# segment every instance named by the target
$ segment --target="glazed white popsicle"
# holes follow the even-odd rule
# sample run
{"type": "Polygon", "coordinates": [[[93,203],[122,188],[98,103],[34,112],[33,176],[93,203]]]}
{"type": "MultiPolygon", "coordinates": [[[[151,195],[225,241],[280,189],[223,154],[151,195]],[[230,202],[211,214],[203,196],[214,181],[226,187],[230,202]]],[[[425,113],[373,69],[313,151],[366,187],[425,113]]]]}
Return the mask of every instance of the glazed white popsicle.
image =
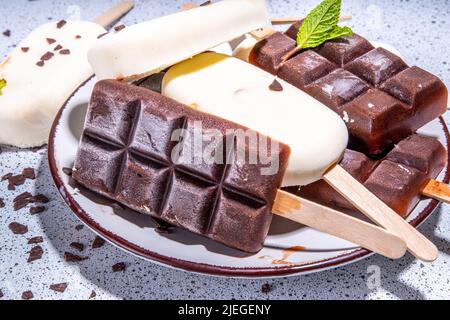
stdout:
{"type": "Polygon", "coordinates": [[[284,81],[278,80],[282,87],[283,91],[273,91],[269,87],[274,80],[274,76],[256,67],[235,58],[220,54],[210,52],[201,54],[180,63],[169,69],[163,80],[163,94],[187,105],[196,106],[198,110],[212,114],[246,126],[287,144],[291,147],[291,155],[288,168],[283,182],[283,186],[305,185],[321,179],[326,170],[339,161],[347,145],[348,139],[347,127],[339,116],[318,101],[284,81]]]}
{"type": "Polygon", "coordinates": [[[21,147],[35,147],[46,143],[52,122],[59,109],[69,97],[73,91],[92,75],[92,69],[87,60],[87,51],[100,34],[104,33],[105,29],[99,25],[91,22],[79,21],[50,22],[38,27],[27,36],[0,65],[0,79],[6,80],[6,86],[1,90],[0,101],[0,144],[6,144],[21,147]]]}
{"type": "Polygon", "coordinates": [[[88,57],[98,79],[124,79],[128,81],[135,80],[150,75],[207,50],[238,37],[243,34],[270,24],[270,20],[264,0],[224,0],[219,2],[166,16],[153,20],[128,27],[120,31],[103,37],[96,42],[89,52],[88,57]]]}

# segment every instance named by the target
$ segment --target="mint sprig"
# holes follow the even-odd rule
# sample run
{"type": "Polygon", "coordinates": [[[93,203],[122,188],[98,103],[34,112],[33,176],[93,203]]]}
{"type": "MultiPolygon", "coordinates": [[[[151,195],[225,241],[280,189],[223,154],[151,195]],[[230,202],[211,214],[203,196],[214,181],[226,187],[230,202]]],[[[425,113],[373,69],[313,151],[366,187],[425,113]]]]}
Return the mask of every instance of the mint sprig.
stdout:
{"type": "Polygon", "coordinates": [[[5,79],[0,79],[0,97],[2,94],[2,89],[5,88],[7,83],[5,79]]]}
{"type": "Polygon", "coordinates": [[[289,52],[283,59],[283,63],[302,50],[317,47],[326,41],[345,36],[349,36],[353,34],[352,30],[348,27],[342,27],[338,26],[341,8],[341,0],[324,0],[315,8],[309,13],[302,23],[297,34],[297,47],[289,52]]]}

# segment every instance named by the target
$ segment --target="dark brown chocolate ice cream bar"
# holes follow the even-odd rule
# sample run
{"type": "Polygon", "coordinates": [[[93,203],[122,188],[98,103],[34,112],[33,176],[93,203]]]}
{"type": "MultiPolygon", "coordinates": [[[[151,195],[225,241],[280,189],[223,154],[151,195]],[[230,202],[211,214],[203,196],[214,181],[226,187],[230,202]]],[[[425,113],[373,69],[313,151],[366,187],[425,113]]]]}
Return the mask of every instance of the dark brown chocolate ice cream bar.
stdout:
{"type": "MultiPolygon", "coordinates": [[[[347,150],[340,165],[379,198],[399,214],[405,218],[417,204],[420,199],[421,190],[430,179],[434,179],[443,169],[447,160],[446,150],[439,141],[433,138],[415,134],[399,142],[387,156],[380,160],[373,160],[358,151],[347,150]]],[[[354,210],[353,206],[323,181],[319,181],[310,185],[301,187],[296,194],[319,202],[328,205],[354,210]]]]}
{"type": "MultiPolygon", "coordinates": [[[[185,138],[181,145],[170,138],[176,129],[186,129],[187,136],[192,135],[196,121],[201,121],[203,130],[218,129],[224,136],[222,146],[227,138],[235,141],[234,130],[248,130],[242,126],[190,108],[150,90],[112,80],[105,80],[96,84],[92,94],[85,125],[73,171],[73,178],[83,186],[141,213],[151,215],[171,224],[210,238],[231,247],[248,252],[257,252],[262,248],[272,217],[271,210],[278,188],[282,181],[290,152],[289,147],[280,143],[278,152],[271,152],[270,156],[278,158],[280,168],[276,174],[264,175],[260,169],[266,165],[243,163],[239,161],[229,161],[238,148],[224,148],[223,164],[184,161],[186,154],[193,150],[193,139],[185,138]],[[171,152],[178,146],[175,159],[171,152]]],[[[253,152],[254,146],[246,143],[245,152],[253,152]]]]}
{"type": "Polygon", "coordinates": [[[283,57],[296,46],[295,38],[300,22],[292,26],[285,34],[276,32],[258,43],[250,54],[250,62],[271,73],[276,74],[283,79],[314,97],[339,114],[346,123],[351,137],[350,144],[353,149],[369,154],[380,154],[394,144],[405,138],[427,123],[446,112],[448,94],[446,86],[439,78],[416,66],[410,67],[398,56],[382,48],[374,48],[367,40],[356,34],[336,40],[327,42],[314,50],[305,50],[280,66],[283,57]]]}

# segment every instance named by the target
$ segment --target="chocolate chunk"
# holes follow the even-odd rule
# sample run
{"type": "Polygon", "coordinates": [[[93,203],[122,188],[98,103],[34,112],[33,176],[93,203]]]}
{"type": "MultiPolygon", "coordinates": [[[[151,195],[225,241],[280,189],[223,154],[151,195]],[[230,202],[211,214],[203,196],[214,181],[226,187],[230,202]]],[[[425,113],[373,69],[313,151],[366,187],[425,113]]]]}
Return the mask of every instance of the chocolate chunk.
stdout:
{"type": "Polygon", "coordinates": [[[22,52],[24,52],[25,53],[29,51],[29,47],[23,47],[21,48],[22,52]]]}
{"type": "Polygon", "coordinates": [[[88,257],[84,257],[70,253],[71,252],[65,252],[64,254],[64,258],[66,262],[78,262],[83,261],[88,259],[88,257]]]}
{"type": "Polygon", "coordinates": [[[68,49],[64,49],[59,52],[59,53],[63,55],[69,55],[70,54],[70,50],[68,49]]]}
{"type": "Polygon", "coordinates": [[[54,55],[54,53],[47,51],[49,52],[47,52],[42,56],[41,57],[41,61],[46,61],[51,59],[54,55]]]}
{"type": "Polygon", "coordinates": [[[283,91],[283,88],[281,84],[275,79],[274,80],[271,84],[270,83],[269,89],[273,91],[283,91]]]}
{"type": "Polygon", "coordinates": [[[262,285],[261,290],[262,293],[267,294],[272,291],[272,286],[270,284],[266,283],[262,285]]]}
{"type": "Polygon", "coordinates": [[[56,24],[58,25],[56,25],[58,29],[62,28],[67,22],[65,20],[61,20],[56,24]]]}
{"type": "Polygon", "coordinates": [[[68,285],[68,283],[60,283],[58,284],[53,284],[49,286],[49,289],[54,291],[62,293],[67,289],[68,285]]]}
{"type": "Polygon", "coordinates": [[[14,234],[24,234],[28,232],[28,227],[22,224],[15,222],[11,222],[8,227],[14,234]]]}
{"type": "Polygon", "coordinates": [[[124,29],[125,27],[125,25],[121,24],[123,25],[119,25],[115,27],[114,28],[115,31],[118,32],[124,29]]]}
{"type": "Polygon", "coordinates": [[[32,202],[41,203],[48,203],[50,201],[48,197],[42,194],[38,194],[38,195],[33,196],[31,199],[32,202]]]}
{"type": "Polygon", "coordinates": [[[108,34],[108,32],[106,32],[101,34],[96,38],[99,39],[108,34]]]}
{"type": "Polygon", "coordinates": [[[43,212],[47,209],[43,206],[34,206],[29,209],[29,213],[32,215],[38,214],[43,212]]]}
{"type": "Polygon", "coordinates": [[[31,202],[30,199],[26,198],[23,198],[13,203],[13,207],[14,211],[17,211],[25,207],[31,202]]]}
{"type": "Polygon", "coordinates": [[[124,262],[120,262],[115,264],[112,266],[112,271],[114,272],[118,272],[125,271],[126,269],[126,264],[124,262]]]}
{"type": "Polygon", "coordinates": [[[52,44],[56,42],[56,40],[51,38],[47,38],[46,40],[48,44],[52,44]]]}
{"type": "Polygon", "coordinates": [[[8,190],[12,191],[16,189],[14,185],[15,184],[9,183],[7,189],[8,187],[8,190]]]}
{"type": "Polygon", "coordinates": [[[77,242],[73,242],[70,244],[70,248],[71,247],[81,252],[82,251],[84,250],[84,245],[81,243],[77,242]]]}
{"type": "Polygon", "coordinates": [[[25,300],[29,300],[34,298],[34,296],[32,292],[32,291],[29,290],[22,293],[22,299],[25,300]]]}
{"type": "Polygon", "coordinates": [[[3,34],[5,37],[10,37],[11,35],[11,31],[8,29],[4,31],[3,34]]]}
{"type": "Polygon", "coordinates": [[[42,243],[43,241],[43,237],[41,236],[37,236],[32,238],[31,237],[28,241],[28,244],[35,244],[42,243]]]}
{"type": "Polygon", "coordinates": [[[105,243],[105,240],[102,238],[98,236],[97,235],[93,241],[92,246],[93,250],[94,249],[102,247],[105,243]]]}
{"type": "Polygon", "coordinates": [[[75,39],[80,39],[83,37],[81,35],[77,35],[76,34],[75,39]]]}
{"type": "Polygon", "coordinates": [[[20,201],[26,199],[30,199],[32,196],[33,195],[29,192],[24,192],[14,198],[13,201],[14,202],[20,201]]]}
{"type": "Polygon", "coordinates": [[[75,228],[78,232],[79,231],[83,229],[84,227],[84,225],[80,224],[78,225],[76,225],[75,228]]]}
{"type": "Polygon", "coordinates": [[[52,50],[56,51],[61,50],[63,47],[62,46],[58,44],[59,45],[55,46],[56,47],[52,50]]]}
{"type": "Polygon", "coordinates": [[[5,204],[3,198],[0,198],[0,208],[4,208],[5,206],[5,204]]]}
{"type": "Polygon", "coordinates": [[[36,246],[31,249],[29,255],[27,262],[30,263],[36,260],[37,260],[41,259],[43,254],[43,250],[41,246],[36,246]]]}
{"type": "Polygon", "coordinates": [[[38,61],[36,64],[37,66],[42,67],[45,65],[44,61],[38,61]]]}
{"type": "Polygon", "coordinates": [[[97,295],[97,294],[93,289],[89,297],[89,299],[92,299],[96,297],[97,295]]]}
{"type": "Polygon", "coordinates": [[[25,178],[33,180],[36,179],[35,169],[33,168],[25,168],[22,173],[25,177],[25,178]]]}
{"type": "Polygon", "coordinates": [[[8,179],[9,183],[15,186],[18,186],[23,185],[26,179],[24,175],[22,174],[17,175],[8,177],[8,179]]]}
{"type": "Polygon", "coordinates": [[[63,166],[62,171],[68,176],[72,176],[72,168],[64,167],[63,166]]]}

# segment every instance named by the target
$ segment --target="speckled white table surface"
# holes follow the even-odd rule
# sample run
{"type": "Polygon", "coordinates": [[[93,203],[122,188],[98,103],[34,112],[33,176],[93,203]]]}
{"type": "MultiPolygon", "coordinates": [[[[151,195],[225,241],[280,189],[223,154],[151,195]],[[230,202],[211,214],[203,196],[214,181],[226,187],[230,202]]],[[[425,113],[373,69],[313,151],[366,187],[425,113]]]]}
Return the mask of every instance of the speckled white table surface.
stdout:
{"type": "MultiPolygon", "coordinates": [[[[32,290],[35,299],[88,299],[94,289],[97,295],[94,299],[209,299],[214,298],[237,299],[450,299],[450,206],[442,205],[420,229],[428,237],[438,246],[440,253],[438,260],[429,264],[421,263],[408,254],[404,258],[394,262],[379,256],[373,256],[365,260],[340,268],[310,275],[267,280],[226,279],[193,274],[164,267],[134,257],[109,244],[94,250],[90,245],[95,236],[87,227],[77,231],[76,226],[80,224],[60,198],[49,174],[45,148],[38,151],[22,150],[1,146],[0,159],[0,175],[10,172],[20,173],[24,167],[34,167],[38,173],[37,180],[30,180],[13,192],[7,191],[6,183],[0,183],[0,196],[7,205],[0,210],[0,299],[20,299],[23,291],[32,290]],[[47,194],[51,199],[45,212],[31,216],[26,208],[16,212],[11,209],[12,199],[23,191],[47,194]],[[43,236],[44,241],[41,245],[44,251],[42,259],[27,264],[28,252],[32,246],[27,244],[27,239],[36,236],[43,236]],[[66,251],[77,252],[68,245],[73,242],[81,242],[87,248],[80,254],[90,259],[74,264],[65,263],[63,256],[66,251]],[[14,221],[24,224],[30,229],[25,235],[13,235],[7,226],[14,221]],[[68,283],[67,289],[62,294],[49,289],[49,284],[68,283]],[[127,272],[112,273],[111,266],[119,262],[126,262],[127,272]],[[373,281],[373,272],[378,266],[380,271],[380,282],[373,281]],[[269,293],[262,293],[261,286],[267,283],[273,288],[269,293]]],[[[410,64],[416,64],[438,75],[450,86],[450,42],[447,37],[450,32],[450,1],[440,0],[429,1],[409,0],[394,1],[388,0],[343,0],[343,13],[354,15],[350,24],[359,34],[394,45],[403,55],[410,64]]],[[[50,20],[81,18],[89,20],[101,13],[113,4],[115,0],[69,0],[59,1],[41,0],[33,1],[17,0],[2,3],[0,7],[0,58],[3,59],[12,48],[35,27],[50,20]],[[10,36],[2,35],[5,30],[10,30],[10,36]]],[[[136,8],[121,21],[128,25],[176,11],[184,1],[136,0],[136,8]]],[[[273,16],[302,16],[319,1],[313,0],[268,0],[273,16]]]]}

